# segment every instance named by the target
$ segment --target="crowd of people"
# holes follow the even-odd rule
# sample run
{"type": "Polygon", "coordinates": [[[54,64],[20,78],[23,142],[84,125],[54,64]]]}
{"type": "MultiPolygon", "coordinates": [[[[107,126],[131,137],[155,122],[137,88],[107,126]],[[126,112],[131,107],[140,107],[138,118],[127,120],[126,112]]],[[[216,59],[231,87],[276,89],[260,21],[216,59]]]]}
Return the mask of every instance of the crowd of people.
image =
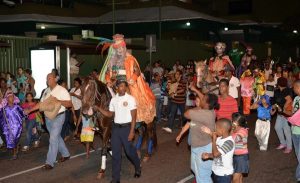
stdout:
{"type": "MultiPolygon", "coordinates": [[[[297,157],[299,157],[299,126],[289,123],[289,118],[299,110],[299,63],[290,60],[284,63],[276,63],[269,57],[264,60],[259,60],[254,56],[252,47],[247,47],[245,54],[233,65],[229,56],[225,55],[225,45],[220,43],[216,45],[216,57],[211,58],[209,62],[197,60],[195,66],[191,61],[184,67],[178,61],[171,70],[160,67],[160,61],[156,62],[151,70],[154,80],[150,86],[155,94],[157,102],[156,110],[163,113],[157,113],[157,123],[166,117],[167,125],[162,129],[171,134],[174,130],[175,115],[179,117],[181,131],[176,139],[177,143],[189,128],[189,143],[191,147],[191,168],[195,175],[197,182],[211,182],[211,174],[214,182],[242,182],[243,175],[249,173],[249,154],[247,146],[248,136],[247,121],[252,110],[257,110],[257,117],[255,129],[255,133],[260,151],[267,151],[270,131],[270,123],[273,115],[276,116],[275,130],[279,140],[276,150],[283,150],[284,155],[291,153],[294,147],[297,157]],[[205,66],[214,79],[212,83],[206,83],[207,79],[202,72],[197,72],[201,63],[205,66]],[[218,90],[204,90],[205,84],[217,86],[218,90]]],[[[299,180],[299,168],[297,168],[295,179],[299,180]]]]}
{"type": "MultiPolygon", "coordinates": [[[[128,79],[127,68],[120,66],[118,73],[124,73],[124,77],[114,76],[114,67],[105,70],[103,77],[112,96],[108,110],[98,105],[94,109],[105,116],[114,117],[111,140],[112,150],[116,152],[113,158],[113,182],[120,182],[120,167],[121,147],[122,145],[135,167],[135,178],[141,177],[140,161],[141,155],[137,153],[138,145],[135,147],[130,143],[133,139],[136,122],[145,122],[148,127],[153,121],[155,128],[157,124],[167,123],[162,129],[168,133],[173,133],[176,128],[182,128],[175,141],[179,143],[186,132],[188,132],[188,142],[191,147],[191,168],[195,176],[195,182],[238,183],[243,182],[243,175],[249,173],[248,129],[247,122],[252,110],[257,110],[257,119],[255,129],[255,133],[260,151],[267,151],[271,127],[270,123],[272,116],[276,116],[275,130],[279,140],[277,150],[283,150],[284,155],[291,153],[294,147],[297,158],[300,159],[300,128],[294,123],[290,125],[289,120],[298,111],[300,104],[300,71],[298,62],[274,63],[273,59],[258,60],[254,54],[252,47],[247,47],[245,53],[239,56],[240,52],[232,52],[229,56],[225,54],[225,43],[217,43],[215,47],[216,55],[208,61],[198,61],[188,60],[185,66],[178,60],[172,68],[162,67],[162,61],[157,61],[152,65],[147,66],[142,75],[135,60],[131,60],[133,71],[128,79]],[[141,91],[148,92],[148,87],[152,93],[144,95],[141,91]],[[152,103],[155,112],[152,112],[152,103]],[[129,90],[131,95],[125,93],[129,90]]],[[[95,127],[91,119],[82,114],[82,87],[83,78],[76,77],[73,81],[73,87],[69,90],[66,83],[59,78],[58,70],[54,69],[47,77],[48,88],[44,90],[39,104],[35,99],[35,82],[30,69],[19,68],[16,77],[9,73],[0,73],[1,120],[0,125],[1,132],[0,145],[12,150],[12,159],[17,160],[18,148],[23,126],[25,127],[26,139],[21,150],[26,152],[31,148],[38,147],[41,134],[46,131],[50,134],[49,149],[44,169],[53,169],[58,150],[62,155],[60,162],[64,162],[70,158],[70,154],[64,142],[71,137],[80,141],[86,145],[87,159],[94,140],[95,127]],[[42,103],[52,97],[60,103],[56,114],[53,119],[49,116],[43,117],[42,113],[37,110],[43,111],[42,103]]],[[[101,74],[94,69],[89,76],[96,80],[101,80],[101,74]]],[[[300,181],[300,165],[296,171],[296,179],[300,181]]],[[[150,138],[148,147],[152,152],[153,140],[150,138]]],[[[121,42],[116,49],[124,49],[125,43],[121,42]]]]}

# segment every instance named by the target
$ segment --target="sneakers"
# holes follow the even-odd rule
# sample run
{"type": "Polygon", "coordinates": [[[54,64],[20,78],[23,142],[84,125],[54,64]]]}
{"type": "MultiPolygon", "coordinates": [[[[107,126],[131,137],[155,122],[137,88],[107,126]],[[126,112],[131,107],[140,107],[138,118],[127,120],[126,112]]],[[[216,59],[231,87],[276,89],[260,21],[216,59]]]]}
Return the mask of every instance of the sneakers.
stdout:
{"type": "Polygon", "coordinates": [[[286,148],[284,151],[285,154],[288,154],[292,152],[292,148],[286,148]]]}
{"type": "Polygon", "coordinates": [[[29,150],[29,146],[22,146],[24,147],[20,150],[23,152],[25,152],[29,150]]]}
{"type": "Polygon", "coordinates": [[[286,147],[286,145],[281,144],[275,149],[280,150],[287,148],[286,147]]]}
{"type": "Polygon", "coordinates": [[[168,127],[163,127],[162,130],[166,131],[168,133],[172,133],[172,129],[171,129],[168,127]]]}

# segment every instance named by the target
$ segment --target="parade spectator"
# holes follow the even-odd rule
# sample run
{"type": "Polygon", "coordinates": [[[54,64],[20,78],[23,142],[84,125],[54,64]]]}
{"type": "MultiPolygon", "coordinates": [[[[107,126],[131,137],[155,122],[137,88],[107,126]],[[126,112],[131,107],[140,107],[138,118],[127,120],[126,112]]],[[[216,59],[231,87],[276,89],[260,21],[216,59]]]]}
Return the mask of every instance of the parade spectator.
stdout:
{"type": "Polygon", "coordinates": [[[87,118],[89,117],[82,116],[82,127],[81,131],[80,138],[81,143],[84,143],[86,148],[86,158],[89,159],[90,151],[90,147],[95,148],[93,147],[94,135],[94,128],[95,126],[93,120],[92,122],[92,118],[87,118]]]}
{"type": "Polygon", "coordinates": [[[173,71],[175,72],[179,70],[182,70],[184,67],[181,65],[180,60],[177,60],[174,66],[173,67],[173,71]]]}
{"type": "Polygon", "coordinates": [[[236,99],[238,104],[240,104],[241,92],[240,82],[239,79],[234,76],[233,75],[233,70],[228,64],[224,70],[225,72],[225,76],[229,81],[229,95],[236,99]]]}
{"type": "Polygon", "coordinates": [[[26,69],[25,71],[25,75],[27,79],[26,82],[25,89],[26,93],[32,93],[32,94],[34,98],[36,94],[35,89],[35,80],[32,76],[32,72],[31,69],[26,69]]]}
{"type": "Polygon", "coordinates": [[[291,129],[289,125],[286,117],[288,116],[287,114],[292,108],[292,100],[293,94],[291,90],[287,86],[287,79],[283,77],[279,77],[281,78],[278,78],[277,83],[278,88],[279,89],[275,90],[274,96],[274,100],[275,104],[274,106],[277,111],[277,116],[275,125],[275,129],[280,142],[280,144],[276,149],[280,150],[284,149],[284,153],[290,153],[292,150],[291,129]]]}
{"type": "MultiPolygon", "coordinates": [[[[38,147],[39,143],[39,139],[37,131],[36,112],[33,112],[28,115],[28,120],[27,118],[25,123],[26,129],[26,140],[24,145],[22,149],[24,152],[28,151],[32,142],[33,142],[34,146],[34,147],[38,147]]],[[[25,103],[24,103],[21,105],[24,110],[29,110],[35,106],[36,104],[35,100],[34,102],[33,94],[29,92],[29,93],[26,94],[26,98],[25,103]]]]}
{"type": "Polygon", "coordinates": [[[220,109],[216,111],[217,120],[218,119],[225,118],[231,120],[232,116],[233,113],[238,112],[238,107],[237,102],[233,97],[229,95],[229,81],[226,79],[221,79],[219,83],[219,87],[220,95],[218,99],[218,101],[220,105],[220,109]]]}
{"type": "Polygon", "coordinates": [[[254,103],[251,107],[251,109],[257,109],[257,119],[255,129],[255,135],[258,141],[260,151],[266,151],[268,146],[269,136],[270,132],[270,128],[271,114],[274,114],[274,110],[272,110],[272,107],[269,96],[267,95],[263,95],[260,100],[254,103]]]}
{"type": "Polygon", "coordinates": [[[279,65],[277,65],[275,74],[274,75],[274,79],[277,85],[277,82],[278,78],[282,77],[282,67],[279,65]]]}
{"type": "Polygon", "coordinates": [[[18,97],[21,103],[23,103],[25,101],[26,97],[26,90],[23,84],[24,83],[21,83],[19,88],[18,97]]]}
{"type": "Polygon", "coordinates": [[[265,86],[266,90],[266,96],[267,94],[270,98],[271,104],[273,104],[274,98],[274,92],[276,87],[276,83],[274,79],[274,75],[272,74],[270,74],[267,81],[266,82],[265,86]]]}
{"type": "Polygon", "coordinates": [[[8,149],[12,149],[12,160],[16,160],[17,159],[18,147],[22,131],[22,123],[25,116],[23,109],[19,106],[15,99],[15,95],[10,91],[9,91],[2,100],[0,104],[0,108],[2,112],[3,110],[3,115],[1,115],[0,124],[1,131],[4,135],[7,148],[8,149]]]}
{"type": "Polygon", "coordinates": [[[24,74],[23,69],[22,67],[19,67],[17,71],[17,75],[16,80],[17,78],[17,85],[19,89],[20,87],[20,86],[22,83],[24,87],[25,86],[27,78],[26,77],[24,74]]]}
{"type": "Polygon", "coordinates": [[[209,128],[205,126],[201,127],[201,130],[211,136],[212,140],[212,153],[208,152],[202,153],[202,158],[205,160],[209,159],[213,159],[212,169],[213,175],[213,179],[214,183],[231,183],[232,179],[232,176],[234,172],[233,163],[233,156],[235,148],[235,144],[232,136],[231,135],[232,124],[230,120],[229,119],[221,118],[216,123],[216,129],[217,130],[213,131],[209,128]]]}
{"type": "MultiPolygon", "coordinates": [[[[295,175],[298,182],[300,181],[300,127],[298,126],[292,125],[292,129],[291,127],[292,133],[292,139],[295,151],[296,156],[298,161],[298,164],[296,170],[296,175],[295,175]]],[[[293,88],[296,95],[298,95],[294,98],[293,105],[293,113],[296,113],[300,108],[300,80],[296,80],[298,81],[295,81],[294,86],[293,88]]]]}
{"type": "Polygon", "coordinates": [[[177,85],[171,94],[170,108],[170,112],[168,122],[168,126],[163,128],[163,130],[171,134],[174,127],[175,114],[176,115],[178,110],[179,109],[181,117],[181,121],[185,120],[184,119],[183,115],[184,113],[186,98],[186,92],[187,88],[185,80],[183,80],[182,75],[183,74],[181,70],[177,70],[175,74],[176,85],[177,85]]]}
{"type": "Polygon", "coordinates": [[[159,61],[161,60],[157,61],[154,63],[154,67],[152,68],[152,72],[153,74],[158,73],[160,77],[162,77],[164,73],[164,69],[160,66],[161,62],[159,61]]]}
{"type": "Polygon", "coordinates": [[[12,90],[14,94],[17,94],[18,93],[17,82],[15,80],[14,74],[13,76],[12,74],[8,72],[6,75],[7,84],[8,85],[6,86],[12,90]]]}
{"type": "Polygon", "coordinates": [[[234,140],[235,144],[235,147],[233,159],[234,174],[233,175],[233,183],[242,183],[243,181],[243,175],[249,173],[249,162],[248,141],[248,131],[246,117],[239,113],[235,113],[232,115],[232,119],[233,131],[232,136],[234,140]]]}
{"type": "Polygon", "coordinates": [[[150,86],[150,87],[152,91],[155,96],[156,100],[156,122],[159,123],[161,119],[162,106],[161,97],[162,92],[161,91],[162,86],[161,85],[161,75],[158,73],[154,73],[153,79],[154,77],[154,79],[150,86]]]}
{"type": "Polygon", "coordinates": [[[74,87],[70,90],[70,94],[73,106],[74,114],[76,115],[73,115],[73,122],[72,126],[75,127],[75,130],[76,134],[74,135],[77,135],[78,130],[79,126],[79,122],[82,105],[82,95],[81,88],[82,82],[80,78],[75,78],[74,81],[74,87]]]}
{"type": "Polygon", "coordinates": [[[246,116],[250,115],[250,112],[251,100],[254,94],[253,83],[254,85],[254,79],[251,74],[251,72],[249,69],[245,71],[241,76],[240,82],[241,86],[241,94],[243,102],[243,114],[246,116]]]}
{"type": "Polygon", "coordinates": [[[190,129],[191,158],[191,168],[195,175],[197,182],[206,183],[211,183],[212,163],[213,162],[210,160],[203,161],[201,157],[202,153],[208,152],[212,152],[212,143],[211,138],[206,134],[202,133],[201,128],[202,126],[206,126],[213,132],[215,128],[215,114],[214,110],[219,108],[218,97],[214,94],[206,94],[208,95],[201,96],[202,100],[198,97],[196,97],[200,100],[200,105],[195,108],[187,110],[185,113],[185,117],[191,121],[184,126],[179,134],[175,140],[179,143],[181,138],[186,131],[190,129]]]}
{"type": "Polygon", "coordinates": [[[264,69],[265,79],[268,80],[271,73],[272,74],[273,73],[272,68],[272,62],[270,57],[264,65],[266,67],[264,69]]]}
{"type": "MultiPolygon", "coordinates": [[[[57,84],[57,78],[55,74],[51,73],[47,75],[47,80],[48,88],[45,90],[41,99],[41,102],[48,100],[49,98],[57,103],[61,105],[58,111],[58,115],[56,113],[54,119],[51,119],[46,116],[46,125],[50,135],[49,142],[49,146],[46,163],[43,167],[44,170],[49,170],[53,169],[55,161],[56,161],[57,153],[60,152],[62,156],[59,160],[60,163],[64,162],[70,159],[70,154],[61,136],[61,132],[65,119],[65,114],[66,108],[72,107],[71,99],[69,94],[67,90],[63,87],[57,84]]],[[[34,111],[38,110],[41,105],[39,102],[35,107],[25,112],[29,114],[34,111]]]]}

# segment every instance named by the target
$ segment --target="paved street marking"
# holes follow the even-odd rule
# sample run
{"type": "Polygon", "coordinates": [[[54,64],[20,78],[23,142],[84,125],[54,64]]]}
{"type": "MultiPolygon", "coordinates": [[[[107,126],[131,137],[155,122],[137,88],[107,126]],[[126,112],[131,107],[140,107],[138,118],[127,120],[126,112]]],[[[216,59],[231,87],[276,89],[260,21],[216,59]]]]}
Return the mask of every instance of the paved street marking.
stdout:
{"type": "Polygon", "coordinates": [[[194,175],[190,174],[192,175],[190,175],[179,181],[176,183],[184,183],[188,181],[193,178],[194,178],[194,175]]]}
{"type": "MultiPolygon", "coordinates": [[[[40,169],[45,165],[40,165],[42,166],[39,166],[29,169],[15,173],[5,176],[0,178],[0,181],[2,181],[6,179],[7,179],[20,175],[25,174],[29,172],[34,171],[38,169],[40,169]]],[[[78,154],[70,157],[70,159],[72,159],[82,156],[86,155],[86,151],[85,153],[78,154]]],[[[95,151],[95,150],[91,150],[90,153],[96,152],[95,151]]],[[[101,150],[101,148],[96,149],[99,150],[101,150]]],[[[57,164],[57,161],[56,162],[57,164]]]]}

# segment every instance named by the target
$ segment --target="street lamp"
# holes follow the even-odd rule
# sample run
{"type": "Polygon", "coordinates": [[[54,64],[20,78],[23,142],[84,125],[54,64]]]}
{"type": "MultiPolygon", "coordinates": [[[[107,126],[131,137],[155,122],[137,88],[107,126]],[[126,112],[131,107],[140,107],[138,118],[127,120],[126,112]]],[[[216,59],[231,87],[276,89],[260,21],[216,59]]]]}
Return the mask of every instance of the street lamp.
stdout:
{"type": "Polygon", "coordinates": [[[189,26],[192,24],[190,22],[186,22],[186,26],[190,27],[189,26]]]}

